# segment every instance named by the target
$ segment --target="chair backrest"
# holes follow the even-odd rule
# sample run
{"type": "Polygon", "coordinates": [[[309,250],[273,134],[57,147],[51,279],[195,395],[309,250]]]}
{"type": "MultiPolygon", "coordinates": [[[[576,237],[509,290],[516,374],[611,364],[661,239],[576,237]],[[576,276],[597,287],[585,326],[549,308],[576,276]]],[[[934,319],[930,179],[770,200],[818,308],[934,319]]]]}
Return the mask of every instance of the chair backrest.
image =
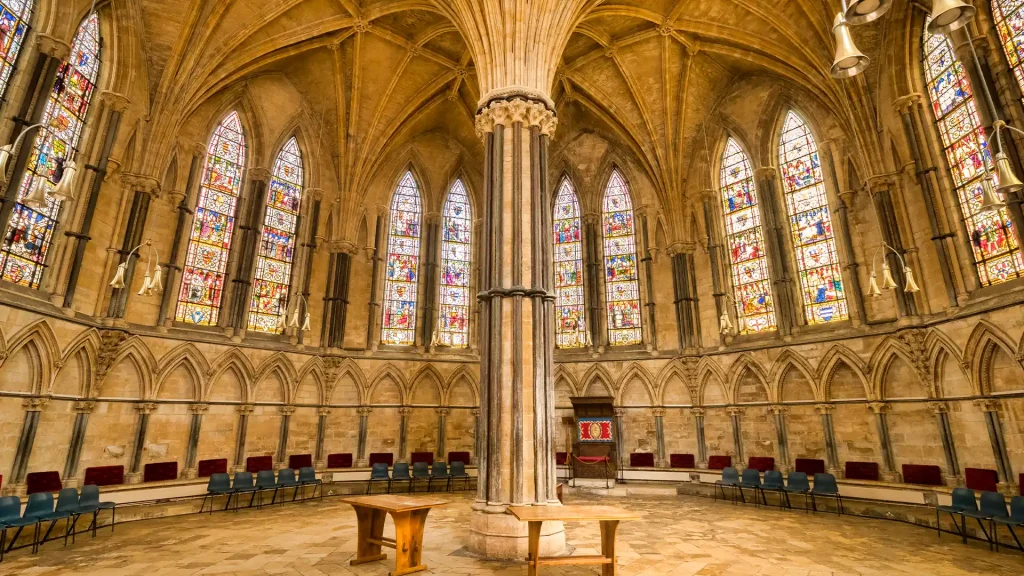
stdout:
{"type": "Polygon", "coordinates": [[[442,461],[436,461],[433,465],[431,473],[433,477],[448,477],[448,471],[446,463],[442,461]]]}
{"type": "Polygon", "coordinates": [[[952,508],[963,511],[978,511],[978,506],[975,494],[973,490],[965,487],[958,487],[953,490],[952,495],[952,508]]]}
{"type": "Polygon", "coordinates": [[[722,469],[722,484],[737,483],[739,480],[739,473],[737,469],[733,467],[727,467],[722,469]]]}
{"type": "Polygon", "coordinates": [[[291,468],[283,468],[278,474],[278,484],[285,485],[293,484],[297,483],[296,477],[295,470],[291,468]]]}
{"type": "Polygon", "coordinates": [[[451,462],[450,473],[453,476],[466,476],[465,465],[463,462],[459,461],[451,462]]]}
{"type": "Polygon", "coordinates": [[[385,463],[376,463],[372,465],[371,472],[371,479],[388,479],[388,465],[385,463]]]}
{"type": "Polygon", "coordinates": [[[298,478],[300,482],[311,482],[316,480],[316,473],[314,468],[310,466],[305,467],[300,467],[298,474],[298,478]]]}
{"type": "Polygon", "coordinates": [[[788,487],[792,490],[801,490],[806,491],[810,489],[808,475],[804,472],[798,472],[794,471],[789,473],[787,480],[788,487]]]}
{"type": "Polygon", "coordinates": [[[24,518],[33,518],[42,515],[48,514],[54,512],[54,499],[52,493],[47,492],[30,494],[24,513],[24,518]]]}
{"type": "Polygon", "coordinates": [[[68,488],[64,488],[59,492],[56,507],[56,512],[72,512],[77,510],[79,505],[79,497],[78,490],[72,486],[68,488]]]}
{"type": "Polygon", "coordinates": [[[760,485],[761,482],[760,473],[757,469],[748,468],[743,470],[742,475],[742,482],[745,484],[756,485],[760,485]]]}
{"type": "Polygon", "coordinates": [[[773,489],[780,489],[784,487],[783,477],[781,472],[776,470],[772,470],[764,473],[764,478],[763,487],[773,489]]]}
{"type": "Polygon", "coordinates": [[[981,494],[980,504],[979,508],[982,514],[992,517],[1006,517],[1008,516],[1005,498],[1001,493],[986,491],[981,494]]]}
{"type": "Polygon", "coordinates": [[[235,472],[232,486],[237,489],[242,488],[253,488],[255,485],[255,480],[253,474],[250,472],[244,471],[246,472],[235,472]]]}
{"type": "Polygon", "coordinates": [[[394,465],[392,471],[392,479],[410,479],[410,468],[408,463],[401,462],[394,465]]]}
{"type": "Polygon", "coordinates": [[[83,486],[80,494],[79,503],[80,506],[98,506],[100,502],[99,498],[100,494],[99,487],[92,484],[88,484],[83,486]]]}
{"type": "Polygon", "coordinates": [[[257,473],[256,480],[256,488],[272,488],[276,487],[275,474],[273,470],[262,470],[257,473]]]}
{"type": "Polygon", "coordinates": [[[208,483],[208,492],[219,491],[225,491],[231,488],[231,481],[230,476],[226,473],[215,473],[210,476],[208,483]]]}
{"type": "Polygon", "coordinates": [[[9,496],[5,497],[0,497],[0,525],[5,521],[17,519],[21,516],[21,504],[20,499],[16,496],[9,496]]]}
{"type": "Polygon", "coordinates": [[[424,478],[429,477],[429,468],[427,462],[417,462],[413,464],[412,472],[414,477],[420,478],[424,478]]]}
{"type": "Polygon", "coordinates": [[[1010,516],[1015,520],[1020,521],[1024,521],[1024,496],[1019,496],[1013,496],[1010,505],[1010,516]]]}
{"type": "Polygon", "coordinates": [[[839,491],[836,479],[832,474],[824,473],[816,473],[814,476],[814,492],[824,494],[838,494],[839,491]]]}

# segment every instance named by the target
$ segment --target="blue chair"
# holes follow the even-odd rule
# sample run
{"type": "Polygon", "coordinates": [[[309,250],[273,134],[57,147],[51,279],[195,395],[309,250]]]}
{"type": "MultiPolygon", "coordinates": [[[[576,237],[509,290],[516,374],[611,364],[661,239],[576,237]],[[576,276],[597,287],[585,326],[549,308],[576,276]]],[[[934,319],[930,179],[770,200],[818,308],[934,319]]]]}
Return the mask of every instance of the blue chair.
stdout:
{"type": "Polygon", "coordinates": [[[250,497],[249,508],[253,505],[256,496],[259,491],[256,487],[255,482],[255,478],[252,472],[235,472],[232,483],[232,490],[228,497],[228,501],[225,506],[225,510],[227,510],[234,496],[236,504],[235,510],[238,510],[238,503],[241,499],[242,494],[249,493],[250,497]]]}
{"type": "Polygon", "coordinates": [[[414,488],[417,480],[426,480],[427,482],[428,491],[429,491],[430,475],[430,471],[427,463],[421,461],[413,464],[412,471],[412,479],[410,485],[410,492],[414,491],[414,488]]]}
{"type": "Polygon", "coordinates": [[[316,498],[316,488],[321,487],[320,497],[321,501],[323,496],[322,481],[316,478],[315,468],[311,467],[300,467],[298,475],[298,481],[300,486],[313,486],[313,492],[312,497],[316,498]]]}
{"type": "Polygon", "coordinates": [[[201,513],[208,499],[211,499],[211,504],[210,513],[212,513],[214,506],[213,499],[218,496],[228,496],[228,502],[225,507],[230,503],[230,499],[233,493],[230,477],[227,473],[215,473],[210,476],[208,483],[207,492],[204,496],[199,513],[201,513]]]}
{"type": "MultiPolygon", "coordinates": [[[[278,474],[277,485],[278,489],[294,488],[292,501],[294,501],[297,496],[299,488],[299,484],[294,469],[290,468],[283,468],[278,474]]],[[[277,493],[275,490],[275,498],[277,493]]],[[[272,505],[274,502],[272,498],[272,505]]]]}
{"type": "Polygon", "coordinates": [[[98,526],[98,517],[99,511],[108,509],[112,512],[111,528],[113,532],[116,516],[116,503],[112,502],[101,502],[99,487],[93,484],[88,484],[82,488],[76,513],[76,518],[89,513],[93,514],[93,518],[90,527],[95,537],[98,526]]]}
{"type": "Polygon", "coordinates": [[[15,496],[9,496],[5,497],[0,497],[0,562],[2,562],[6,545],[6,531],[8,527],[15,527],[21,519],[21,506],[20,499],[15,496]]]}
{"type": "Polygon", "coordinates": [[[816,512],[816,504],[815,497],[829,497],[834,498],[838,501],[839,513],[841,516],[844,512],[844,508],[836,479],[832,474],[824,473],[816,473],[814,476],[814,486],[810,492],[812,508],[816,512]]]}
{"type": "Polygon", "coordinates": [[[761,484],[760,472],[755,469],[747,468],[742,471],[741,479],[738,485],[741,495],[743,488],[754,490],[755,504],[757,504],[757,496],[760,492],[762,502],[767,506],[766,499],[761,484]]]}
{"type": "Polygon", "coordinates": [[[450,490],[454,485],[456,480],[464,479],[465,485],[465,490],[469,490],[471,477],[465,470],[465,464],[460,461],[455,461],[451,463],[450,470],[450,490]]]}
{"type": "Polygon", "coordinates": [[[388,473],[388,465],[385,463],[374,463],[371,469],[371,474],[367,486],[367,494],[372,493],[372,487],[373,483],[382,481],[387,483],[389,492],[390,490],[390,477],[388,473]]]}
{"type": "Polygon", "coordinates": [[[275,478],[275,474],[273,470],[264,470],[258,472],[256,478],[256,487],[258,499],[257,504],[258,509],[262,507],[263,497],[263,492],[269,490],[273,490],[272,504],[276,496],[279,486],[275,478]]]}
{"type": "Polygon", "coordinates": [[[785,486],[782,474],[780,471],[774,470],[764,472],[764,479],[762,485],[761,484],[762,495],[768,491],[777,492],[779,496],[778,499],[779,507],[781,508],[783,504],[783,495],[785,490],[785,486]]]}
{"type": "Polygon", "coordinates": [[[411,492],[412,480],[409,464],[407,463],[396,463],[393,467],[389,484],[389,492],[393,491],[396,482],[407,482],[407,492],[411,492]]]}
{"type": "Polygon", "coordinates": [[[786,498],[787,507],[792,508],[790,498],[790,494],[801,494],[805,496],[805,510],[808,510],[807,502],[810,489],[809,479],[805,472],[790,472],[787,480],[787,484],[783,492],[786,498]]]}
{"type": "MultiPolygon", "coordinates": [[[[961,512],[965,523],[967,517],[975,518],[991,548],[993,544],[993,534],[986,530],[984,525],[983,520],[988,520],[994,534],[995,525],[994,518],[1005,518],[1009,517],[1004,496],[997,492],[986,491],[981,493],[979,509],[976,511],[965,511],[961,512]]],[[[962,536],[964,542],[966,542],[966,525],[964,529],[962,536]]]]}
{"type": "MultiPolygon", "coordinates": [[[[1024,526],[1024,496],[1015,496],[1011,499],[1010,508],[1010,513],[1008,517],[993,517],[994,539],[996,543],[996,548],[998,551],[998,525],[1006,525],[1019,549],[1024,553],[1024,547],[1014,531],[1014,526],[1024,526]]],[[[0,523],[2,523],[2,518],[0,518],[0,523]]]]}
{"type": "Polygon", "coordinates": [[[54,501],[52,493],[36,493],[30,495],[25,509],[21,517],[5,521],[5,528],[18,528],[7,548],[7,553],[12,550],[24,527],[29,526],[34,526],[34,533],[32,547],[34,555],[39,549],[40,516],[52,513],[54,509],[54,501]]]}
{"type": "MultiPolygon", "coordinates": [[[[79,505],[79,496],[77,488],[62,488],[58,494],[56,508],[48,512],[37,515],[40,521],[49,521],[50,523],[40,543],[41,544],[47,542],[52,531],[58,521],[63,520],[65,521],[64,545],[66,546],[68,537],[73,530],[74,526],[73,520],[79,505]]],[[[52,503],[52,494],[50,494],[51,501],[52,503]]]]}
{"type": "Polygon", "coordinates": [[[431,472],[431,476],[428,480],[428,492],[432,491],[432,482],[444,480],[445,484],[445,492],[450,488],[450,477],[448,473],[448,469],[446,463],[442,461],[434,462],[431,472]]]}
{"type": "Polygon", "coordinates": [[[936,521],[937,537],[941,538],[940,513],[948,513],[952,519],[958,535],[964,536],[964,529],[957,522],[956,516],[958,515],[964,520],[963,512],[968,511],[978,512],[978,507],[974,491],[968,488],[962,487],[956,487],[952,493],[952,502],[950,506],[936,506],[936,521]]]}
{"type": "MultiPolygon", "coordinates": [[[[723,495],[724,500],[726,497],[725,487],[730,487],[734,488],[740,492],[740,496],[742,499],[742,491],[739,487],[740,478],[738,470],[733,467],[727,467],[722,470],[722,479],[715,482],[715,490],[714,494],[716,501],[719,488],[723,495]]],[[[734,494],[733,502],[735,502],[735,496],[734,494]]]]}

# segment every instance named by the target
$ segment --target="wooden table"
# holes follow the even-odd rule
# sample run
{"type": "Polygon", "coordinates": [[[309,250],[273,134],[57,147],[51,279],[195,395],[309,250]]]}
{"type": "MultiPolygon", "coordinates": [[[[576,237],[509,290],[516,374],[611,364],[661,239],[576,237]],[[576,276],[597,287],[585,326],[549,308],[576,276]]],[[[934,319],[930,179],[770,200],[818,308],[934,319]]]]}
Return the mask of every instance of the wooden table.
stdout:
{"type": "Polygon", "coordinates": [[[425,523],[429,510],[433,507],[447,504],[445,500],[395,495],[377,495],[346,498],[340,500],[354,507],[358,521],[358,541],[356,558],[350,561],[350,566],[387,559],[386,555],[381,553],[382,546],[396,549],[396,567],[389,576],[400,576],[426,570],[428,566],[421,564],[422,542],[425,523]],[[383,529],[387,513],[391,514],[395,527],[395,540],[383,538],[383,529]]]}
{"type": "Polygon", "coordinates": [[[619,521],[640,520],[640,514],[609,506],[525,506],[523,507],[509,507],[509,511],[520,521],[528,522],[529,537],[528,576],[536,576],[541,565],[602,565],[603,576],[615,576],[616,571],[615,537],[619,521]],[[602,549],[600,555],[583,556],[539,557],[539,542],[543,521],[600,521],[602,549]]]}

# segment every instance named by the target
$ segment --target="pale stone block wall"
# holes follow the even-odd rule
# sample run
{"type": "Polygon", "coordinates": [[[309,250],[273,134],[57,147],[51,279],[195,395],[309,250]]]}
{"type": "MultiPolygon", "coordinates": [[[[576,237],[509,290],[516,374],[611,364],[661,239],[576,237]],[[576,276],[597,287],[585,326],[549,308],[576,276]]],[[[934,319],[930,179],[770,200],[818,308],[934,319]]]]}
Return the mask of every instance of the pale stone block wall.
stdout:
{"type": "Polygon", "coordinates": [[[875,422],[875,415],[863,404],[837,404],[832,415],[837,447],[837,451],[840,462],[852,461],[865,462],[876,462],[882,468],[882,455],[875,422]]]}
{"type": "Polygon", "coordinates": [[[902,464],[930,464],[939,465],[945,470],[946,466],[944,453],[936,416],[927,404],[915,403],[892,403],[890,412],[887,416],[896,469],[900,472],[902,464]]]}
{"type": "Polygon", "coordinates": [[[399,457],[398,452],[399,444],[400,416],[397,408],[387,408],[375,407],[369,417],[367,427],[367,444],[366,453],[367,457],[372,453],[391,453],[395,455],[396,462],[399,457]]]}
{"type": "Polygon", "coordinates": [[[235,406],[214,404],[210,406],[208,412],[202,416],[196,463],[202,460],[227,458],[229,469],[234,463],[234,456],[239,415],[235,406]]]}
{"type": "Polygon", "coordinates": [[[132,450],[133,452],[138,419],[138,413],[133,402],[97,402],[96,408],[90,417],[79,465],[82,476],[88,467],[124,465],[126,475],[130,469],[132,450]]]}
{"type": "MultiPolygon", "coordinates": [[[[41,414],[34,448],[29,461],[29,471],[63,470],[73,429],[75,417],[74,402],[70,401],[54,401],[49,402],[41,414]]],[[[16,432],[20,432],[21,425],[13,427],[16,432]]]]}
{"type": "MultiPolygon", "coordinates": [[[[179,473],[184,469],[189,437],[189,426],[191,418],[187,404],[159,404],[149,418],[146,440],[143,449],[142,466],[149,463],[177,461],[179,473]]],[[[144,468],[140,467],[140,473],[144,468]]]]}
{"type": "Polygon", "coordinates": [[[408,416],[407,433],[407,454],[401,455],[405,459],[413,452],[427,452],[436,453],[438,442],[438,415],[435,408],[412,408],[408,416]]]}
{"type": "Polygon", "coordinates": [[[356,457],[358,444],[359,416],[354,408],[332,408],[326,420],[324,448],[325,459],[328,454],[349,453],[356,457]]]}
{"type": "Polygon", "coordinates": [[[785,414],[789,452],[794,465],[797,458],[807,458],[827,461],[825,440],[821,421],[821,417],[812,405],[789,405],[785,414]]]}
{"type": "MultiPolygon", "coordinates": [[[[447,458],[447,452],[468,451],[473,456],[475,452],[476,422],[471,410],[465,409],[452,409],[446,421],[446,452],[443,456],[447,458]]],[[[553,429],[557,430],[557,426],[553,429]]]]}
{"type": "Polygon", "coordinates": [[[278,406],[265,406],[257,405],[249,417],[247,429],[245,457],[260,456],[276,456],[280,438],[281,413],[278,406]]]}
{"type": "Polygon", "coordinates": [[[665,450],[667,459],[672,453],[683,454],[692,454],[697,459],[698,451],[695,419],[690,410],[679,408],[666,408],[663,423],[665,434],[665,450]]]}
{"type": "Polygon", "coordinates": [[[774,421],[774,415],[770,414],[765,407],[746,407],[741,417],[741,434],[744,450],[744,462],[735,464],[745,466],[751,457],[770,457],[775,458],[777,468],[782,464],[777,447],[777,436],[774,421]]]}
{"type": "Polygon", "coordinates": [[[9,481],[9,473],[12,468],[19,440],[23,427],[25,417],[21,399],[16,397],[0,397],[0,469],[5,478],[5,483],[9,481]]]}
{"type": "Polygon", "coordinates": [[[315,460],[316,437],[319,418],[317,409],[312,407],[299,406],[291,416],[285,455],[285,464],[289,456],[299,454],[311,454],[315,460]]]}

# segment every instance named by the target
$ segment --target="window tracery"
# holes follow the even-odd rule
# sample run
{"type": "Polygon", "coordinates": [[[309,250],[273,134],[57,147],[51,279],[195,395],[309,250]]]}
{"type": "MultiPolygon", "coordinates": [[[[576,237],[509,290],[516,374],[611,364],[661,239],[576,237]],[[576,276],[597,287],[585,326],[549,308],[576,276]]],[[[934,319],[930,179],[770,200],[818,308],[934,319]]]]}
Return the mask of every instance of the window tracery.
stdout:
{"type": "Polygon", "coordinates": [[[626,183],[618,171],[613,169],[603,200],[604,257],[606,297],[609,344],[613,346],[638,344],[642,342],[641,315],[633,206],[626,183]]]}
{"type": "Polygon", "coordinates": [[[390,227],[388,245],[381,343],[395,345],[414,345],[415,335],[419,274],[421,222],[422,208],[419,190],[411,172],[407,172],[399,184],[393,196],[390,214],[390,227]]]}
{"type": "Polygon", "coordinates": [[[465,188],[461,180],[456,180],[449,193],[443,208],[439,313],[438,318],[438,342],[442,345],[457,348],[464,348],[468,346],[470,304],[469,284],[471,275],[472,231],[471,204],[465,188]]]}
{"type": "Polygon", "coordinates": [[[556,294],[556,344],[558,348],[577,348],[585,346],[587,331],[585,317],[583,254],[581,212],[577,196],[571,182],[565,177],[560,185],[554,208],[554,282],[556,294]]]}

